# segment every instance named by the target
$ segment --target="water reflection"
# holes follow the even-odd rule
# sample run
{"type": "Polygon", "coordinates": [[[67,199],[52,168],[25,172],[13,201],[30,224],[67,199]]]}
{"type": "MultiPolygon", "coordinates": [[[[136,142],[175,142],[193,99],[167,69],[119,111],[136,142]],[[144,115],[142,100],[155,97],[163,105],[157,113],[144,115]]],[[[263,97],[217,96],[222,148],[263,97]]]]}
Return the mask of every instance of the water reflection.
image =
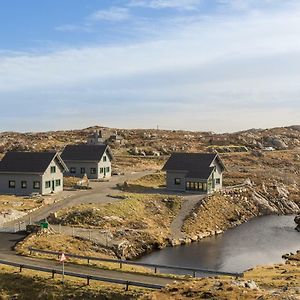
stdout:
{"type": "Polygon", "coordinates": [[[294,252],[300,249],[300,233],[295,230],[294,216],[266,216],[256,218],[247,223],[228,231],[222,235],[215,237],[205,239],[199,242],[188,245],[169,248],[154,252],[138,260],[142,262],[157,264],[207,269],[219,271],[234,272],[241,272],[260,264],[278,263],[282,261],[281,256],[285,253],[294,252]]]}

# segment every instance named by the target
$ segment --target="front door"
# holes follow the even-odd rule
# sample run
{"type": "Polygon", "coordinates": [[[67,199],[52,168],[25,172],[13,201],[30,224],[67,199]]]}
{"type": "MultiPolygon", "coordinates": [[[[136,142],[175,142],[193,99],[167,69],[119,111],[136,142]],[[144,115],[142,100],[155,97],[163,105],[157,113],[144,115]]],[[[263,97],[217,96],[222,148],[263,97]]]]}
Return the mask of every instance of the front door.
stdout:
{"type": "Polygon", "coordinates": [[[55,190],[55,181],[53,179],[52,184],[52,192],[56,191],[55,190]]]}

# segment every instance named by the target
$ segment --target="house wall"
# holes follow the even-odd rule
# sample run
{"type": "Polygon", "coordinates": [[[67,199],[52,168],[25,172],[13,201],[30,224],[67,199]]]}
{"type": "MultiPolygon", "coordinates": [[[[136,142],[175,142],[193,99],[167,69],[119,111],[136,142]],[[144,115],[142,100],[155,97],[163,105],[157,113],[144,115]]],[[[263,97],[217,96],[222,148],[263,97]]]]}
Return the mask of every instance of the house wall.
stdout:
{"type": "Polygon", "coordinates": [[[186,189],[186,180],[185,178],[186,174],[187,173],[178,171],[179,172],[173,171],[167,171],[166,174],[166,183],[167,189],[174,191],[185,191],[186,189]],[[179,178],[181,182],[180,186],[175,184],[175,179],[178,178],[179,178]]]}
{"type": "Polygon", "coordinates": [[[26,174],[6,174],[2,173],[1,175],[0,173],[0,194],[22,195],[28,195],[32,193],[42,193],[42,188],[43,184],[42,179],[42,175],[26,174]],[[17,187],[13,188],[9,188],[9,182],[10,180],[15,181],[17,187]],[[40,183],[40,188],[38,189],[34,189],[33,186],[34,181],[39,181],[40,183]],[[27,183],[27,187],[28,188],[24,189],[21,187],[21,181],[26,181],[27,183]]]}
{"type": "Polygon", "coordinates": [[[42,188],[42,194],[44,195],[52,193],[55,193],[63,191],[63,173],[61,168],[59,164],[55,160],[51,162],[51,163],[45,172],[42,177],[42,183],[43,181],[42,188]],[[54,166],[56,167],[56,171],[55,173],[51,173],[51,167],[52,167],[54,166]],[[50,187],[46,188],[46,182],[49,181],[50,181],[50,187]],[[61,181],[60,182],[60,185],[57,184],[57,180],[61,181]]]}
{"type": "Polygon", "coordinates": [[[110,178],[112,173],[111,160],[107,152],[108,151],[106,151],[98,164],[98,172],[99,172],[98,176],[99,180],[101,178],[110,178]],[[104,161],[104,157],[106,157],[106,161],[104,161]],[[103,172],[101,172],[101,168],[103,168],[103,172]]]}
{"type": "Polygon", "coordinates": [[[60,166],[55,159],[53,160],[47,169],[44,174],[12,174],[4,173],[0,174],[0,194],[25,195],[29,195],[32,193],[38,193],[44,195],[54,192],[54,193],[63,191],[63,175],[62,170],[60,166]],[[33,186],[35,181],[38,181],[40,184],[40,188],[36,190],[33,186]],[[54,191],[52,188],[52,180],[56,184],[56,180],[60,180],[60,186],[54,185],[54,191]],[[15,181],[15,188],[9,188],[9,181],[15,181]],[[27,182],[27,188],[22,188],[21,184],[22,180],[27,182]],[[52,165],[56,167],[56,173],[51,173],[51,169],[52,165]],[[50,188],[46,188],[46,181],[51,181],[51,185],[50,188]]]}
{"type": "Polygon", "coordinates": [[[88,178],[91,179],[98,179],[98,162],[93,162],[75,161],[64,161],[67,166],[69,170],[69,172],[65,174],[68,176],[73,176],[81,178],[85,175],[81,173],[81,168],[85,168],[85,172],[88,178]],[[96,169],[96,173],[95,174],[91,174],[91,168],[95,168],[96,169]],[[75,173],[72,173],[70,169],[75,168],[75,173]]]}
{"type": "Polygon", "coordinates": [[[211,164],[216,167],[216,171],[215,169],[213,176],[214,174],[215,186],[215,190],[219,190],[222,189],[223,185],[223,173],[222,173],[220,165],[215,161],[211,164]],[[217,184],[217,179],[220,179],[220,184],[217,184]]]}
{"type": "Polygon", "coordinates": [[[85,175],[81,173],[81,168],[85,168],[85,172],[88,178],[96,180],[96,179],[109,178],[111,177],[112,170],[111,169],[111,161],[109,157],[106,152],[105,153],[99,162],[95,161],[94,162],[88,161],[64,161],[70,171],[66,174],[69,176],[73,176],[81,178],[85,175]],[[96,169],[96,173],[95,174],[91,174],[91,168],[95,168],[96,169]],[[76,172],[75,173],[71,173],[71,168],[76,168],[76,172]],[[108,157],[106,162],[104,162],[104,156],[108,157]],[[105,169],[105,173],[104,170],[101,174],[101,168],[105,169]]]}

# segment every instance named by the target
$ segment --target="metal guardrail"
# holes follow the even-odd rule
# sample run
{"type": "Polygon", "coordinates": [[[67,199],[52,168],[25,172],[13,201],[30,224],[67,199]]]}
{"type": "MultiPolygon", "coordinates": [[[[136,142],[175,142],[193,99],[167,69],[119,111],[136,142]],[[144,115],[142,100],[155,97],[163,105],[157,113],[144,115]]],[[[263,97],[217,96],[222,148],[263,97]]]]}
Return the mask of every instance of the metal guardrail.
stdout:
{"type": "MultiPolygon", "coordinates": [[[[119,264],[120,270],[123,265],[127,265],[147,267],[153,269],[155,274],[160,269],[171,270],[186,271],[191,272],[195,279],[197,273],[201,273],[215,275],[221,275],[235,277],[242,277],[245,275],[242,273],[237,273],[217,271],[211,270],[194,268],[175,266],[163,265],[144,263],[130,261],[124,260],[119,260],[102,258],[86,256],[76,255],[77,254],[64,253],[67,257],[80,259],[87,260],[88,264],[92,261],[99,261],[112,263],[119,264]]],[[[40,253],[51,255],[60,256],[61,252],[37,249],[30,247],[28,249],[31,253],[35,252],[40,253]]]]}
{"type": "MultiPolygon", "coordinates": [[[[67,276],[79,278],[84,279],[86,279],[87,285],[89,285],[91,280],[104,282],[125,285],[125,290],[128,291],[130,285],[131,286],[140,287],[144,288],[153,289],[160,289],[164,288],[164,286],[155,284],[151,284],[133,281],[129,281],[118,279],[113,279],[94,275],[90,275],[79,273],[72,272],[68,271],[64,271],[64,275],[67,276]]],[[[0,260],[0,264],[8,266],[17,267],[18,267],[21,273],[23,269],[33,270],[43,272],[50,273],[52,274],[52,278],[54,278],[55,274],[63,274],[62,270],[55,269],[43,267],[34,266],[34,265],[23,264],[2,260],[0,260]]]]}

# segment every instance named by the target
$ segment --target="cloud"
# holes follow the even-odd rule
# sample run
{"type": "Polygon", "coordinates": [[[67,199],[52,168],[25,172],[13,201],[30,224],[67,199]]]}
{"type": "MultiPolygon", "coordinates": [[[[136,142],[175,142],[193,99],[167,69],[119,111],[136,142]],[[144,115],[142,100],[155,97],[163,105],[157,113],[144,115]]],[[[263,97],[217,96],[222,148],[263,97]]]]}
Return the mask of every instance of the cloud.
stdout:
{"type": "Polygon", "coordinates": [[[98,10],[91,14],[88,18],[89,21],[95,22],[99,21],[116,22],[120,22],[128,20],[130,18],[130,14],[128,9],[127,8],[117,7],[113,7],[103,10],[98,10]]]}
{"type": "Polygon", "coordinates": [[[143,7],[157,9],[176,8],[176,9],[191,10],[196,9],[202,2],[202,0],[152,0],[148,1],[144,0],[132,0],[129,5],[130,6],[143,7]]]}
{"type": "Polygon", "coordinates": [[[300,39],[300,6],[274,12],[262,12],[258,15],[228,16],[218,15],[194,21],[188,24],[173,24],[160,29],[154,39],[111,46],[98,46],[67,49],[47,54],[0,54],[0,75],[1,127],[9,129],[17,124],[20,128],[24,128],[25,120],[30,119],[32,124],[42,122],[45,128],[50,128],[54,122],[58,126],[75,127],[99,123],[110,126],[129,127],[155,127],[157,123],[163,128],[167,127],[222,131],[236,130],[251,127],[279,126],[299,122],[300,116],[300,39]],[[14,114],[16,119],[8,118],[14,114]]]}
{"type": "Polygon", "coordinates": [[[266,9],[273,10],[281,7],[285,7],[290,6],[297,5],[300,3],[296,0],[284,0],[286,1],[278,0],[217,0],[217,4],[232,11],[237,11],[242,12],[240,11],[248,12],[253,10],[257,10],[266,9]]]}
{"type": "Polygon", "coordinates": [[[80,25],[64,24],[66,25],[62,25],[55,27],[55,30],[61,32],[91,32],[92,30],[91,26],[87,24],[85,25],[80,25]]]}

